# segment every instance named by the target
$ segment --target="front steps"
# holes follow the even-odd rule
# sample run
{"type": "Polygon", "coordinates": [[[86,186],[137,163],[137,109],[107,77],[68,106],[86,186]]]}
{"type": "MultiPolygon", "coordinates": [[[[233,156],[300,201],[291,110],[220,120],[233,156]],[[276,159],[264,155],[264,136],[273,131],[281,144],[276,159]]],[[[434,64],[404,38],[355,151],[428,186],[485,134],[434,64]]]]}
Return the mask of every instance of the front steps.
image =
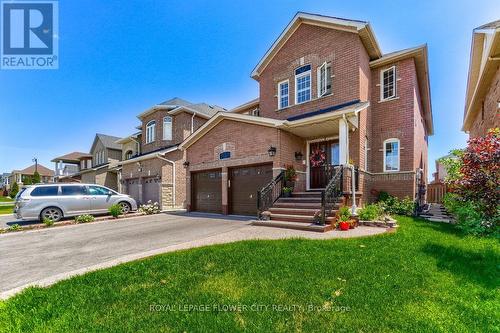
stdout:
{"type": "Polygon", "coordinates": [[[307,192],[294,192],[291,197],[285,198],[286,197],[279,198],[269,210],[269,219],[265,220],[259,220],[252,223],[254,225],[273,227],[321,232],[332,230],[335,228],[335,216],[338,209],[342,203],[342,199],[337,203],[329,216],[324,226],[320,225],[314,223],[314,216],[316,212],[321,211],[321,192],[315,191],[307,192]]]}

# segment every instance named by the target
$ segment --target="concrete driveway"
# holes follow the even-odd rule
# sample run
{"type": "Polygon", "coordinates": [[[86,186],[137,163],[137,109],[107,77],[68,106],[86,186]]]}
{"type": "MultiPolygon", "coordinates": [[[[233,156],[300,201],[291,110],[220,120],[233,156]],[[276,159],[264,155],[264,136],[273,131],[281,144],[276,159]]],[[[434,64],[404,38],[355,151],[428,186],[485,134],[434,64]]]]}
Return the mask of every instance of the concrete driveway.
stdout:
{"type": "Polygon", "coordinates": [[[4,234],[0,235],[0,298],[5,298],[32,284],[47,285],[70,276],[132,260],[154,254],[169,246],[198,240],[244,227],[248,225],[247,219],[223,218],[217,215],[191,215],[158,214],[160,215],[135,217],[115,222],[99,222],[4,234]]]}

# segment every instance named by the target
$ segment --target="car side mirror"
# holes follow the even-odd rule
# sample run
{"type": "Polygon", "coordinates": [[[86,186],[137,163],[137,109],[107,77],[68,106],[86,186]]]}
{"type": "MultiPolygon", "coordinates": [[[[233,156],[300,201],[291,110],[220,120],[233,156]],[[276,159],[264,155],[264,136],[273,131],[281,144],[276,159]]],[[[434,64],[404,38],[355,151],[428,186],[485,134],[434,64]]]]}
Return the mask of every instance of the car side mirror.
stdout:
{"type": "Polygon", "coordinates": [[[108,196],[112,196],[113,194],[113,192],[112,191],[108,191],[108,196]]]}

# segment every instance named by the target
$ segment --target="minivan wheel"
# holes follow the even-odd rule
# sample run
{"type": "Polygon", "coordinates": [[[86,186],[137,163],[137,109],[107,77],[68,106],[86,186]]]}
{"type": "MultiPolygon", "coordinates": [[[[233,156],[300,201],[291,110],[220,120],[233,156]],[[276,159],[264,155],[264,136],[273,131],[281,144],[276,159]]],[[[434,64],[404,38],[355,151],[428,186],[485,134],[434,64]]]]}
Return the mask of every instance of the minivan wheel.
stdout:
{"type": "Polygon", "coordinates": [[[45,219],[45,218],[50,220],[54,222],[57,222],[62,219],[63,215],[61,210],[57,208],[53,207],[49,207],[42,210],[42,211],[40,215],[41,216],[41,220],[45,219]]]}
{"type": "Polygon", "coordinates": [[[131,205],[129,203],[125,202],[120,202],[119,205],[121,209],[121,213],[124,215],[129,213],[131,210],[131,205]]]}

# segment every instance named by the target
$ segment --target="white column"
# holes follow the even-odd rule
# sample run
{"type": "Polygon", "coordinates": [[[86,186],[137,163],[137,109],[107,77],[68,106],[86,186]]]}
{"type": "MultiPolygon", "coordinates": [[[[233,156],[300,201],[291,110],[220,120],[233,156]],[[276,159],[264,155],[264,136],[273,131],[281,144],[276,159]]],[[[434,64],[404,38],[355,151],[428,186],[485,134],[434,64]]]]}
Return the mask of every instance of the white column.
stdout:
{"type": "Polygon", "coordinates": [[[56,177],[59,176],[59,163],[57,160],[55,163],[55,173],[56,177]]]}
{"type": "Polygon", "coordinates": [[[340,119],[339,122],[339,146],[340,164],[343,165],[347,164],[349,160],[349,152],[348,133],[349,133],[347,121],[344,119],[340,119]]]}

